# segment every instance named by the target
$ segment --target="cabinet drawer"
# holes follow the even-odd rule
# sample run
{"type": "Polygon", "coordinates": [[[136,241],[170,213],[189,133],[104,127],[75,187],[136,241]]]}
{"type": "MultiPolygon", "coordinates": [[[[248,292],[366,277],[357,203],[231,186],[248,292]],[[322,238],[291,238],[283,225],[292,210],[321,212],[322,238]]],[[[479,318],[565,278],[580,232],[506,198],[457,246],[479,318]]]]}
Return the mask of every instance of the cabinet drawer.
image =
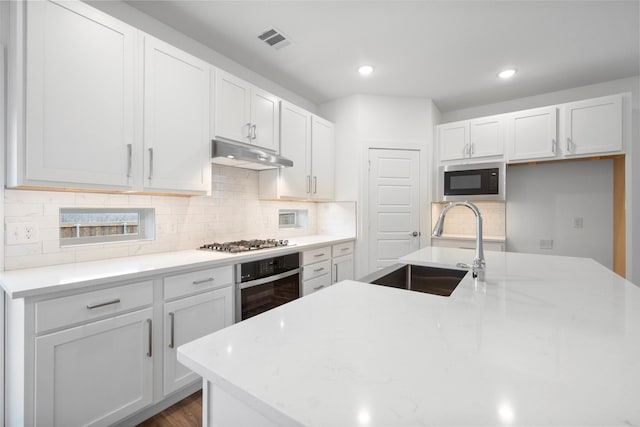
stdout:
{"type": "Polygon", "coordinates": [[[230,264],[229,266],[214,268],[170,276],[164,278],[164,298],[165,300],[174,298],[224,286],[229,285],[233,283],[233,269],[230,264]]]}
{"type": "Polygon", "coordinates": [[[328,246],[303,252],[302,257],[302,264],[306,265],[326,260],[330,259],[331,255],[331,248],[328,246]]]}
{"type": "Polygon", "coordinates": [[[102,317],[114,315],[153,303],[153,282],[152,280],[69,296],[35,303],[36,333],[39,333],[61,327],[88,321],[102,317]]]}
{"type": "Polygon", "coordinates": [[[347,243],[336,244],[332,246],[332,255],[334,258],[337,257],[352,254],[354,249],[354,243],[352,242],[345,242],[347,243]]]}
{"type": "Polygon", "coordinates": [[[330,273],[331,269],[331,260],[327,260],[313,264],[304,266],[303,273],[303,280],[305,281],[317,277],[330,273]]]}
{"type": "Polygon", "coordinates": [[[331,275],[328,274],[308,280],[303,282],[303,296],[305,296],[325,288],[331,285],[331,275]]]}

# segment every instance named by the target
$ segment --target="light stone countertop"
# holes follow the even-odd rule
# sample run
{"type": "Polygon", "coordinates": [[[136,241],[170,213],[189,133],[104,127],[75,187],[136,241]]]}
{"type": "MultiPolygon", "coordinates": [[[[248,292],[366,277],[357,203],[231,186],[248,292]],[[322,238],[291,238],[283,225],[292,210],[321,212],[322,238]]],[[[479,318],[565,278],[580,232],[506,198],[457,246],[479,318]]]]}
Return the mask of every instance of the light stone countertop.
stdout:
{"type": "MultiPolygon", "coordinates": [[[[640,425],[640,288],[590,259],[487,251],[487,283],[476,283],[468,273],[449,298],[350,281],[345,281],[179,347],[178,360],[258,410],[266,407],[294,425],[315,426],[520,425],[640,425]]],[[[427,247],[404,258],[403,262],[452,268],[458,262],[471,262],[472,250],[427,247]]]]}
{"type": "Polygon", "coordinates": [[[142,279],[161,274],[169,274],[187,268],[206,268],[227,265],[296,252],[323,246],[352,241],[355,237],[315,235],[289,239],[288,246],[233,254],[202,250],[188,250],[111,259],[8,271],[0,273],[0,285],[11,299],[39,296],[51,293],[71,290],[88,289],[93,286],[105,285],[115,281],[142,279]]]}

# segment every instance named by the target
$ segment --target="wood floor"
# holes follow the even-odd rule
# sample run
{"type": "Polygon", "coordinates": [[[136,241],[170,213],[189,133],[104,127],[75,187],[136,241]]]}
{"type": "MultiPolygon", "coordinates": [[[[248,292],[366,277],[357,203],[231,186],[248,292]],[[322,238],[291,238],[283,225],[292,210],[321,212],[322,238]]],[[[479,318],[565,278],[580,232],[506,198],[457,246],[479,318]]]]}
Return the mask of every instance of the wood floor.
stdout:
{"type": "Polygon", "coordinates": [[[138,425],[138,427],[202,427],[202,392],[198,391],[179,402],[138,425]]]}

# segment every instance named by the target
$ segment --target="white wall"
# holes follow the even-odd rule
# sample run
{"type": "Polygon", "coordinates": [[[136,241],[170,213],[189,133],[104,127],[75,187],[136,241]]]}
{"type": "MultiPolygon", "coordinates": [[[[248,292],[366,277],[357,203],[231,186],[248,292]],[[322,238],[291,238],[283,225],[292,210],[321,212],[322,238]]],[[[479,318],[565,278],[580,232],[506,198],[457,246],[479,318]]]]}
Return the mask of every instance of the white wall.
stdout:
{"type": "Polygon", "coordinates": [[[609,268],[613,269],[613,229],[609,225],[613,223],[613,160],[599,160],[508,167],[507,176],[509,189],[506,213],[507,251],[587,257],[592,258],[609,268]],[[553,239],[553,249],[540,249],[540,239],[553,239]],[[573,228],[573,219],[578,217],[583,219],[583,228],[573,228]]]}
{"type": "Polygon", "coordinates": [[[637,260],[640,255],[640,222],[636,219],[640,217],[640,76],[617,80],[592,85],[574,88],[498,103],[443,113],[441,117],[442,123],[479,117],[562,103],[608,95],[618,93],[631,92],[632,96],[629,130],[631,134],[626,150],[626,234],[627,238],[626,277],[636,284],[640,284],[640,264],[637,260]]]}
{"type": "MultiPolygon", "coordinates": [[[[0,65],[0,200],[4,200],[5,172],[5,163],[4,156],[6,144],[6,128],[5,124],[6,118],[5,63],[6,53],[4,45],[7,39],[7,25],[8,6],[7,2],[0,2],[0,34],[0,65]]],[[[5,328],[5,297],[4,292],[0,292],[0,384],[3,384],[0,388],[0,420],[4,420],[4,380],[5,328]]],[[[0,258],[0,271],[4,271],[4,226],[0,230],[0,258]]],[[[4,223],[4,205],[0,202],[0,223],[4,223]]]]}
{"type": "Polygon", "coordinates": [[[429,242],[431,157],[433,142],[434,106],[430,99],[422,98],[357,95],[325,103],[317,107],[319,113],[336,124],[336,192],[339,199],[353,200],[357,202],[357,234],[355,258],[355,277],[360,277],[368,273],[368,170],[367,165],[369,148],[415,149],[420,151],[421,173],[420,191],[421,229],[422,233],[421,246],[429,242]]]}
{"type": "Polygon", "coordinates": [[[217,67],[241,78],[288,101],[312,112],[316,112],[316,105],[308,100],[264,77],[254,71],[247,68],[191,38],[119,0],[106,1],[102,0],[85,0],[85,2],[96,8],[153,36],[158,38],[208,62],[217,67]]]}

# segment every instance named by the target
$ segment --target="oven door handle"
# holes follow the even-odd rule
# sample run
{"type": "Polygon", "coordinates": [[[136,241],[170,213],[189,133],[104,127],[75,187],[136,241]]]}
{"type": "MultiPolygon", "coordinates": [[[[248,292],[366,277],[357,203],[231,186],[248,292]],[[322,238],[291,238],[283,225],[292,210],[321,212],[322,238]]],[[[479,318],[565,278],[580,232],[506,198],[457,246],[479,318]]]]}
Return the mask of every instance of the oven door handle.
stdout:
{"type": "Polygon", "coordinates": [[[251,281],[238,284],[240,289],[244,289],[252,287],[261,285],[288,277],[298,274],[303,270],[300,267],[293,270],[288,271],[283,273],[262,278],[251,281]]]}

